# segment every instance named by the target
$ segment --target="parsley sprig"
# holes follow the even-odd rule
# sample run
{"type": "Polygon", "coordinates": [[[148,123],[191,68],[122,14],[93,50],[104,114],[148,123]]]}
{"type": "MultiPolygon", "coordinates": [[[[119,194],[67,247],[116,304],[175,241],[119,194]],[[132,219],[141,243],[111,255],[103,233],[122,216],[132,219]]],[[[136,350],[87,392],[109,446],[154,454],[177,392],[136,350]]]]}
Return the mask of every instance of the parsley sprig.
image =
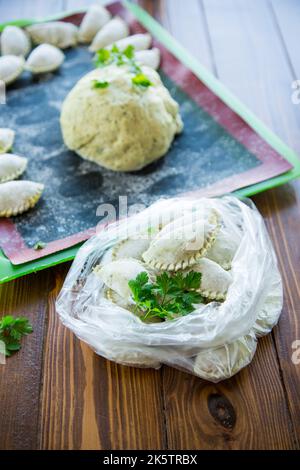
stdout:
{"type": "Polygon", "coordinates": [[[33,328],[30,324],[28,319],[24,317],[18,317],[16,318],[10,315],[3,317],[0,321],[0,339],[5,345],[5,352],[6,356],[10,356],[21,349],[21,340],[24,335],[27,335],[33,332],[33,328]]]}
{"type": "Polygon", "coordinates": [[[145,272],[140,273],[134,280],[129,281],[129,286],[131,290],[133,299],[136,305],[136,313],[140,316],[143,321],[155,318],[159,318],[163,320],[171,320],[180,316],[184,316],[195,310],[194,304],[198,304],[203,302],[202,296],[197,291],[200,287],[202,274],[192,271],[185,275],[181,273],[173,274],[164,273],[156,277],[156,281],[152,283],[149,279],[149,275],[145,272]]]}
{"type": "Polygon", "coordinates": [[[45,248],[47,244],[45,242],[39,241],[37,242],[36,242],[33,248],[35,249],[33,250],[39,251],[37,250],[41,250],[45,248]]]}
{"type": "MultiPolygon", "coordinates": [[[[96,53],[96,57],[94,62],[96,67],[104,67],[112,64],[116,64],[118,66],[122,66],[127,65],[130,71],[133,75],[132,79],[132,83],[137,86],[144,88],[148,88],[148,87],[153,85],[149,79],[143,72],[141,67],[136,63],[134,54],[135,50],[134,46],[130,45],[122,52],[115,44],[111,49],[101,49],[96,53]]],[[[105,88],[109,85],[106,81],[104,86],[97,86],[93,82],[93,88],[105,88]]]]}

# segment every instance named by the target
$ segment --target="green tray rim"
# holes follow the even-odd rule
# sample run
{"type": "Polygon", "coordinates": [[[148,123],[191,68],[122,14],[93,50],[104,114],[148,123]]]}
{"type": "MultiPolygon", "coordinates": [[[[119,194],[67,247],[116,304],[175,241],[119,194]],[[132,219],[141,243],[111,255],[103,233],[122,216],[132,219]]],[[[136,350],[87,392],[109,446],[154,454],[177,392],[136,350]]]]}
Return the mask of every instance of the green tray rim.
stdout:
{"type": "MultiPolygon", "coordinates": [[[[242,118],[272,147],[293,165],[293,169],[281,175],[247,187],[234,192],[238,197],[249,197],[272,188],[277,187],[295,179],[300,177],[300,160],[296,152],[293,150],[278,137],[235,96],[204,66],[196,59],[152,17],[142,8],[138,5],[128,0],[124,0],[122,3],[137,19],[141,23],[166,47],[183,63],[189,68],[221,99],[234,111],[242,118]]],[[[0,249],[0,284],[10,281],[28,274],[36,272],[74,259],[81,244],[75,246],[40,259],[16,266],[13,265],[0,249]]],[[[58,20],[67,16],[85,12],[86,8],[69,11],[65,11],[45,18],[27,19],[12,21],[0,24],[0,33],[6,25],[16,25],[22,27],[27,26],[31,24],[54,20],[58,20]]],[[[113,2],[102,2],[105,4],[113,2]]]]}

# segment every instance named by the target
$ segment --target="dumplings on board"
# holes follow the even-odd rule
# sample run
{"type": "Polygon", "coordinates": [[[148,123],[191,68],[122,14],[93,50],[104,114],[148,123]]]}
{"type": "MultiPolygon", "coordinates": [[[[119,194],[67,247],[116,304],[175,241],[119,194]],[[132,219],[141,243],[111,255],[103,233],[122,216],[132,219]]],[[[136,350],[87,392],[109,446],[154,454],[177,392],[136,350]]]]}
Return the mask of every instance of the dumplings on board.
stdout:
{"type": "Polygon", "coordinates": [[[23,57],[11,55],[0,56],[0,81],[3,81],[7,85],[13,83],[22,73],[24,69],[25,62],[23,57]]]}
{"type": "Polygon", "coordinates": [[[51,72],[59,68],[63,62],[65,57],[61,50],[58,48],[49,44],[41,44],[32,51],[28,58],[26,62],[26,69],[30,71],[34,74],[44,73],[51,72]]]}
{"type": "Polygon", "coordinates": [[[112,44],[122,39],[127,37],[129,34],[129,28],[127,24],[124,20],[119,17],[115,17],[110,21],[98,32],[94,38],[92,43],[89,49],[93,52],[95,52],[112,44]]]}
{"type": "Polygon", "coordinates": [[[73,24],[66,22],[58,21],[36,24],[27,27],[27,30],[30,35],[33,42],[36,45],[47,43],[62,49],[75,46],[78,41],[78,28],[73,24]]]}
{"type": "Polygon", "coordinates": [[[135,54],[135,58],[138,63],[152,68],[156,70],[159,68],[161,59],[161,54],[159,49],[157,48],[152,48],[154,49],[138,51],[135,54]]]}
{"type": "Polygon", "coordinates": [[[0,156],[0,183],[13,180],[17,178],[22,175],[25,170],[27,166],[27,159],[13,154],[5,154],[0,156]]]}
{"type": "Polygon", "coordinates": [[[84,158],[93,161],[106,168],[116,171],[130,171],[139,170],[166,154],[176,134],[181,133],[183,126],[178,105],[172,98],[169,92],[164,86],[157,72],[147,67],[142,67],[142,72],[151,81],[151,86],[146,87],[135,85],[132,81],[132,71],[126,66],[111,65],[106,67],[94,70],[81,79],[70,92],[63,103],[61,115],[61,125],[64,141],[68,148],[74,151],[84,158]],[[94,81],[105,85],[102,89],[93,87],[94,81]]]}
{"type": "Polygon", "coordinates": [[[40,198],[41,195],[44,188],[42,184],[29,181],[22,180],[20,181],[11,181],[0,184],[0,217],[9,217],[17,215],[22,213],[34,207],[40,198]]]}
{"type": "Polygon", "coordinates": [[[0,128],[0,154],[6,153],[6,152],[10,151],[13,145],[15,134],[14,130],[7,128],[0,128]]]}
{"type": "Polygon", "coordinates": [[[30,51],[31,47],[30,39],[24,30],[16,26],[9,25],[4,28],[1,37],[1,53],[2,55],[27,56],[30,51]]]}
{"type": "Polygon", "coordinates": [[[128,46],[133,46],[136,51],[138,51],[145,50],[150,48],[152,42],[152,38],[150,34],[146,33],[144,34],[136,34],[125,38],[115,42],[115,44],[118,48],[120,51],[124,51],[128,46]]]}
{"type": "Polygon", "coordinates": [[[94,4],[90,6],[81,23],[79,29],[79,41],[82,43],[90,43],[93,39],[97,33],[105,24],[109,22],[111,15],[109,11],[105,8],[103,6],[94,4]]]}

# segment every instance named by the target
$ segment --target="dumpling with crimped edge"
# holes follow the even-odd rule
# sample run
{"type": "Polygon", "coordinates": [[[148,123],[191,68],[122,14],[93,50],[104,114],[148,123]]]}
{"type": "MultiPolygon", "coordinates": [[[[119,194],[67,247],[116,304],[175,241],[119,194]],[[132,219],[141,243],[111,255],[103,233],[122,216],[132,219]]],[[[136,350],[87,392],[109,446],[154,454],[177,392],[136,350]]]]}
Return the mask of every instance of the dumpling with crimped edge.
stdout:
{"type": "Polygon", "coordinates": [[[135,259],[120,259],[122,260],[113,261],[103,266],[99,266],[94,269],[94,273],[101,279],[105,286],[116,292],[120,296],[124,299],[130,301],[131,297],[131,290],[128,284],[130,280],[134,280],[139,274],[143,272],[147,272],[147,269],[142,263],[135,259]]]}
{"type": "Polygon", "coordinates": [[[135,58],[138,64],[145,65],[152,68],[155,70],[159,69],[161,58],[161,54],[159,49],[157,48],[152,48],[154,49],[138,51],[135,54],[135,58]]]}
{"type": "Polygon", "coordinates": [[[40,198],[44,188],[44,184],[37,183],[30,181],[25,181],[11,181],[0,184],[0,217],[9,217],[17,215],[22,213],[34,207],[40,198]]]}
{"type": "Polygon", "coordinates": [[[29,33],[34,44],[37,45],[45,43],[50,44],[59,48],[64,49],[70,47],[76,46],[78,41],[78,28],[73,24],[68,22],[58,21],[50,21],[52,22],[41,23],[32,25],[26,28],[29,33]]]}
{"type": "Polygon", "coordinates": [[[215,348],[203,349],[196,357],[194,365],[194,373],[198,376],[209,381],[218,382],[231,377],[237,373],[243,368],[250,364],[256,351],[257,343],[254,335],[249,334],[234,341],[215,348]]]}
{"type": "Polygon", "coordinates": [[[142,254],[149,248],[151,241],[154,237],[159,231],[161,227],[155,225],[156,221],[153,225],[149,226],[147,230],[143,230],[138,233],[133,233],[129,236],[118,241],[113,248],[111,254],[111,259],[114,260],[129,258],[136,259],[143,262],[142,254]]]}
{"type": "Polygon", "coordinates": [[[124,309],[129,310],[133,307],[133,304],[130,304],[127,299],[121,296],[115,291],[109,288],[108,288],[106,289],[105,290],[105,295],[106,299],[124,309]]]}
{"type": "Polygon", "coordinates": [[[13,145],[15,136],[15,131],[9,128],[0,128],[0,154],[4,154],[9,151],[10,151],[13,145]]]}
{"type": "Polygon", "coordinates": [[[215,211],[211,211],[211,215],[206,219],[200,218],[189,224],[185,224],[186,219],[185,217],[177,219],[163,228],[152,241],[149,248],[143,255],[143,259],[150,268],[169,271],[177,271],[187,268],[196,264],[199,258],[204,257],[207,251],[214,242],[217,234],[220,228],[219,223],[219,214],[215,211]]]}
{"type": "Polygon", "coordinates": [[[226,270],[230,270],[231,268],[232,262],[241,241],[241,234],[237,234],[236,232],[230,231],[224,227],[222,227],[216,238],[215,243],[211,247],[206,254],[206,258],[216,262],[226,270]]]}
{"type": "Polygon", "coordinates": [[[29,37],[24,30],[17,26],[11,25],[7,25],[3,30],[1,37],[1,54],[3,55],[23,56],[23,57],[27,56],[30,51],[31,47],[31,43],[29,37]]]}
{"type": "Polygon", "coordinates": [[[0,183],[2,183],[16,179],[23,174],[27,166],[28,161],[25,157],[21,157],[13,154],[3,154],[0,158],[0,183]]]}
{"type": "Polygon", "coordinates": [[[111,45],[117,41],[126,38],[129,34],[129,28],[127,24],[123,19],[119,17],[115,17],[104,26],[101,30],[97,32],[89,49],[90,51],[95,52],[101,49],[111,45]]]}
{"type": "Polygon", "coordinates": [[[38,74],[52,72],[59,68],[64,61],[65,57],[62,51],[58,48],[52,45],[48,44],[41,44],[32,51],[28,58],[26,62],[26,69],[34,74],[38,74]]]}
{"type": "Polygon", "coordinates": [[[133,238],[135,237],[125,239],[118,242],[114,247],[112,251],[112,259],[117,260],[127,258],[131,258],[136,259],[142,261],[142,256],[145,251],[149,248],[150,242],[150,237],[144,237],[137,238],[133,238]]]}
{"type": "Polygon", "coordinates": [[[201,282],[199,291],[202,296],[210,300],[223,301],[225,300],[229,288],[232,282],[232,275],[216,263],[206,258],[202,258],[197,261],[197,263],[192,267],[193,271],[201,273],[201,282]]]}
{"type": "Polygon", "coordinates": [[[123,51],[129,46],[133,46],[135,50],[135,51],[139,51],[149,49],[151,45],[152,41],[152,38],[150,34],[146,33],[144,34],[136,34],[125,38],[115,42],[115,43],[111,45],[112,48],[114,44],[118,47],[119,51],[123,51]]]}
{"type": "Polygon", "coordinates": [[[111,17],[110,12],[106,8],[101,5],[93,4],[88,9],[79,27],[79,42],[84,43],[90,43],[94,38],[98,31],[104,27],[109,21],[111,17]]]}
{"type": "Polygon", "coordinates": [[[19,56],[10,55],[0,56],[0,81],[3,81],[7,86],[17,80],[22,73],[24,69],[25,61],[23,57],[19,56]]]}

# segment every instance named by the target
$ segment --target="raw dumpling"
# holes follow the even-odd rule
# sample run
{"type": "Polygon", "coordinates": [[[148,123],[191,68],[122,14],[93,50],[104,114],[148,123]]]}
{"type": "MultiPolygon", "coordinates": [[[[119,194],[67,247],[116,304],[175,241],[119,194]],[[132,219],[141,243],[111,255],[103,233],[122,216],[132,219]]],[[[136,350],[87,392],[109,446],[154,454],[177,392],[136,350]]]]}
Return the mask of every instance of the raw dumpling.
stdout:
{"type": "Polygon", "coordinates": [[[14,140],[15,136],[15,132],[11,129],[7,128],[0,128],[0,154],[6,153],[6,152],[10,151],[13,145],[14,140]]]}
{"type": "Polygon", "coordinates": [[[199,258],[203,257],[211,245],[214,241],[219,229],[217,214],[213,214],[210,220],[203,219],[199,219],[192,223],[185,225],[178,219],[163,228],[152,241],[148,250],[142,255],[145,263],[155,269],[171,271],[177,271],[195,265],[199,258]]]}
{"type": "Polygon", "coordinates": [[[232,261],[236,253],[240,243],[241,237],[234,233],[230,232],[223,227],[222,227],[217,237],[215,243],[211,247],[206,254],[206,258],[214,261],[227,270],[231,269],[232,261]]]}
{"type": "Polygon", "coordinates": [[[197,355],[194,366],[194,373],[202,378],[210,381],[217,382],[231,377],[249,364],[252,360],[256,351],[257,343],[255,336],[249,334],[231,343],[212,349],[205,349],[197,355]]]}
{"type": "Polygon", "coordinates": [[[127,352],[116,352],[113,356],[112,360],[113,360],[122,365],[127,366],[141,368],[149,368],[160,369],[160,363],[150,356],[152,355],[150,354],[147,356],[139,351],[132,348],[128,348],[127,352]]]}
{"type": "Polygon", "coordinates": [[[111,15],[109,11],[105,8],[103,6],[94,4],[90,6],[81,23],[79,29],[79,41],[82,43],[90,43],[98,32],[101,29],[110,21],[111,15]]]}
{"type": "Polygon", "coordinates": [[[112,44],[122,39],[126,38],[129,34],[129,28],[125,21],[119,17],[115,17],[110,21],[96,34],[90,47],[90,51],[95,52],[112,44]]]}
{"type": "Polygon", "coordinates": [[[43,23],[31,25],[27,29],[32,39],[33,43],[37,45],[45,43],[50,44],[59,48],[63,49],[77,45],[78,37],[78,28],[74,25],[70,23],[61,21],[52,21],[54,22],[43,23]]]}
{"type": "MultiPolygon", "coordinates": [[[[109,288],[105,290],[105,297],[111,302],[117,305],[122,308],[129,310],[132,306],[132,303],[131,306],[127,299],[123,297],[118,294],[113,290],[109,288]]],[[[97,269],[95,272],[97,273],[97,269]]]]}
{"type": "MultiPolygon", "coordinates": [[[[138,51],[145,50],[150,48],[152,42],[152,38],[150,34],[146,33],[147,34],[138,34],[130,36],[115,42],[115,45],[120,49],[118,50],[123,51],[129,46],[133,46],[137,52],[138,51]]],[[[111,47],[113,46],[112,44],[111,47]]]]}
{"type": "Polygon", "coordinates": [[[26,62],[26,69],[30,71],[34,74],[44,73],[51,72],[55,70],[60,67],[63,62],[65,57],[61,50],[58,48],[49,44],[41,44],[32,51],[28,58],[26,62]]]}
{"type": "Polygon", "coordinates": [[[101,266],[95,268],[95,273],[104,283],[108,287],[114,291],[124,299],[129,301],[131,297],[131,291],[128,284],[129,281],[134,279],[142,272],[147,272],[147,270],[142,263],[136,260],[132,259],[121,259],[123,260],[114,261],[101,267],[101,266]]]}
{"type": "Polygon", "coordinates": [[[0,183],[13,180],[17,178],[22,175],[25,170],[27,166],[27,159],[13,154],[4,154],[0,156],[0,183]]]}
{"type": "Polygon", "coordinates": [[[17,215],[22,213],[34,207],[40,198],[41,195],[44,188],[43,184],[27,181],[11,181],[0,184],[0,217],[8,217],[17,215]]]}
{"type": "Polygon", "coordinates": [[[192,268],[193,270],[202,274],[201,280],[200,291],[201,295],[211,300],[225,300],[227,292],[229,287],[232,282],[232,277],[230,273],[226,271],[220,266],[215,262],[205,258],[200,258],[197,262],[192,268]]]}
{"type": "Polygon", "coordinates": [[[149,248],[150,242],[150,237],[141,238],[128,238],[119,242],[115,246],[112,251],[112,259],[117,260],[127,258],[133,258],[142,261],[142,254],[149,248]]]}
{"type": "Polygon", "coordinates": [[[270,286],[268,294],[263,303],[260,307],[256,320],[252,329],[256,336],[259,337],[266,335],[271,331],[278,322],[280,315],[282,311],[283,301],[283,290],[281,278],[279,272],[274,270],[272,274],[273,281],[270,286]]]}
{"type": "Polygon", "coordinates": [[[3,31],[1,35],[1,55],[8,55],[21,56],[25,57],[30,51],[31,46],[29,37],[22,29],[16,26],[6,26],[3,31]]]}
{"type": "Polygon", "coordinates": [[[183,126],[178,105],[162,82],[157,72],[147,67],[142,66],[142,72],[151,82],[151,86],[145,87],[134,85],[132,81],[133,75],[129,67],[125,66],[110,65],[105,67],[94,70],[81,79],[70,92],[63,103],[60,119],[64,142],[69,149],[73,150],[85,159],[93,161],[106,168],[116,171],[137,171],[165,155],[170,147],[176,134],[181,133],[183,126]],[[108,87],[100,88],[93,88],[94,81],[107,83],[108,87]]]}
{"type": "Polygon", "coordinates": [[[141,51],[137,51],[135,54],[136,61],[141,64],[152,68],[156,70],[158,69],[160,64],[161,58],[160,50],[158,48],[154,48],[150,50],[141,51]]]}
{"type": "Polygon", "coordinates": [[[25,62],[23,57],[11,55],[0,56],[0,81],[3,81],[7,85],[13,82],[23,73],[24,67],[25,62]]]}

